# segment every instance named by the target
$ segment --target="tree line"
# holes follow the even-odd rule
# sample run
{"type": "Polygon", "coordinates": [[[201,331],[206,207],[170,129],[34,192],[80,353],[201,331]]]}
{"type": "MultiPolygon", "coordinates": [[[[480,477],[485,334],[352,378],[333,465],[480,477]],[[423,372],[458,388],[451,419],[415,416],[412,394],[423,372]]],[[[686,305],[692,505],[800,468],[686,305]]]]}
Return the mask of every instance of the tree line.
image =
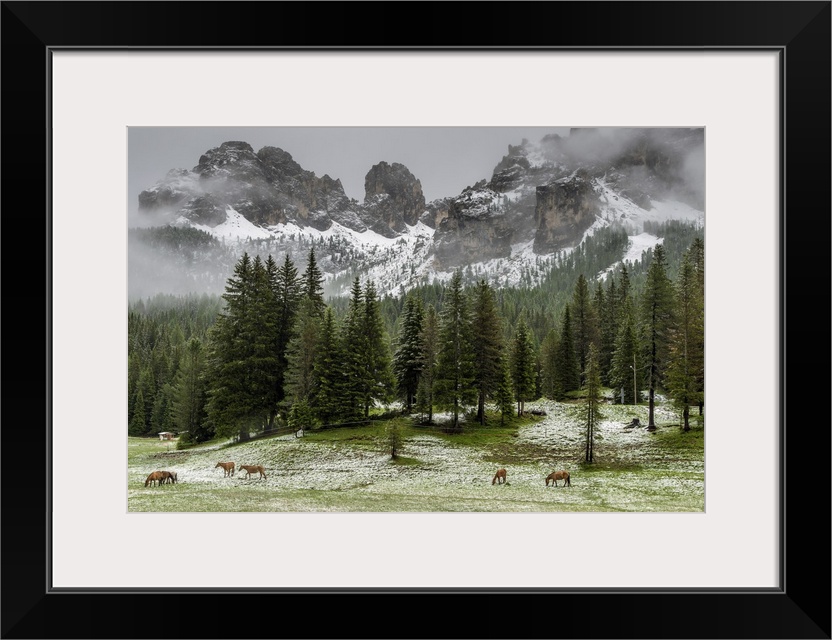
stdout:
{"type": "Polygon", "coordinates": [[[220,299],[192,298],[185,310],[131,308],[129,315],[128,425],[131,435],[147,435],[164,430],[183,432],[183,440],[197,442],[220,436],[248,439],[251,433],[286,425],[306,428],[321,424],[344,423],[369,418],[372,407],[399,400],[404,413],[417,415],[424,423],[434,423],[436,410],[449,412],[449,428],[458,430],[465,415],[483,426],[490,419],[508,420],[525,412],[525,403],[543,397],[564,401],[580,390],[595,398],[601,385],[615,389],[617,402],[635,403],[646,390],[649,407],[648,429],[655,428],[653,413],[656,392],[667,393],[679,408],[684,430],[689,429],[690,406],[704,403],[704,242],[696,237],[681,258],[675,279],[671,279],[663,244],[651,250],[641,292],[634,291],[627,265],[591,283],[581,272],[558,317],[543,315],[549,330],[540,331],[541,316],[521,309],[513,319],[506,318],[504,292],[481,280],[465,287],[460,270],[445,285],[411,291],[398,301],[382,300],[371,281],[354,278],[348,299],[326,302],[323,296],[323,276],[311,247],[302,275],[287,254],[283,263],[244,253],[236,264],[220,299]]]}

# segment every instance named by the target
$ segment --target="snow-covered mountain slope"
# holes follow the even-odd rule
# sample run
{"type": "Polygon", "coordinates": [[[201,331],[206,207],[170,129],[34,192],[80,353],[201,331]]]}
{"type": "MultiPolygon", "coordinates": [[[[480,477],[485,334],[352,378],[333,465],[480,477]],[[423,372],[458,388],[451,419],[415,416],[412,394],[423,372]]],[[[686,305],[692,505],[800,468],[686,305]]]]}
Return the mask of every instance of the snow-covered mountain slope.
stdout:
{"type": "MultiPolygon", "coordinates": [[[[283,150],[269,146],[257,152],[244,142],[229,142],[207,152],[193,170],[174,170],[140,197],[140,211],[168,214],[168,225],[202,230],[221,243],[227,255],[289,256],[302,272],[311,247],[324,274],[327,295],[346,295],[355,277],[374,282],[381,294],[396,295],[417,285],[446,280],[459,268],[469,280],[483,278],[499,286],[536,283],[563,257],[602,227],[622,224],[631,241],[621,260],[636,261],[660,239],[645,231],[644,224],[678,220],[704,226],[704,196],[688,166],[701,145],[702,130],[630,130],[610,132],[579,129],[566,138],[547,136],[539,142],[511,146],[491,177],[463,190],[459,195],[425,203],[419,180],[403,165],[380,162],[367,173],[365,203],[346,198],[338,180],[305,171],[283,150]]],[[[196,279],[215,283],[213,292],[221,292],[228,274],[196,279]]],[[[141,278],[141,260],[131,261],[131,278],[141,278]]]]}

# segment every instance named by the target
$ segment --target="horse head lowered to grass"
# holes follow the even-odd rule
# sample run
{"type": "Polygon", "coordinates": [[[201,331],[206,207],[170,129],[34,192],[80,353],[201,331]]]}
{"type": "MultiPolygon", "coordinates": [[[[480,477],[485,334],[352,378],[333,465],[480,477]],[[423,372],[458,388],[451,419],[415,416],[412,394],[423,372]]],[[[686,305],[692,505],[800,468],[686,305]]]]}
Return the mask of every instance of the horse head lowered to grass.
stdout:
{"type": "Polygon", "coordinates": [[[559,486],[557,485],[558,480],[563,480],[564,484],[563,486],[571,486],[570,475],[568,471],[562,470],[553,472],[547,476],[546,481],[546,486],[549,486],[551,480],[555,486],[559,486]]]}
{"type": "Polygon", "coordinates": [[[259,473],[259,477],[263,478],[267,478],[264,467],[260,465],[240,465],[239,467],[241,471],[246,471],[246,478],[250,477],[251,474],[255,473],[259,473]]]}

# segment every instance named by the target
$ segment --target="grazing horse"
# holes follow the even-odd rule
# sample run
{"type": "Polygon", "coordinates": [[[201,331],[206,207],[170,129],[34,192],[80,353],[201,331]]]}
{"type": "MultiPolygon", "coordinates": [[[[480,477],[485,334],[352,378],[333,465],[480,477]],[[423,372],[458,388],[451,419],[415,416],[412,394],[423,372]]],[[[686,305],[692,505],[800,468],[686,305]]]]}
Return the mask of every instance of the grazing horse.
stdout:
{"type": "Polygon", "coordinates": [[[233,477],[235,469],[235,462],[218,462],[214,468],[222,468],[224,471],[224,477],[232,476],[233,477]]]}
{"type": "Polygon", "coordinates": [[[247,472],[246,478],[250,477],[251,473],[259,473],[259,477],[265,478],[267,477],[265,473],[264,467],[260,465],[240,465],[240,469],[247,472]]]}
{"type": "Polygon", "coordinates": [[[496,484],[494,483],[504,484],[506,481],[507,472],[505,468],[500,468],[496,473],[492,481],[492,485],[496,484]]]}
{"type": "Polygon", "coordinates": [[[558,480],[564,480],[564,486],[571,486],[570,476],[568,472],[564,470],[552,472],[546,479],[546,486],[550,486],[549,485],[550,480],[553,481],[554,486],[558,486],[558,480]]]}
{"type": "Polygon", "coordinates": [[[162,471],[162,474],[164,474],[164,484],[174,484],[178,481],[177,477],[177,473],[174,471],[162,471]]]}
{"type": "Polygon", "coordinates": [[[161,484],[163,479],[162,471],[155,471],[150,473],[147,478],[145,482],[145,488],[149,485],[161,484]]]}

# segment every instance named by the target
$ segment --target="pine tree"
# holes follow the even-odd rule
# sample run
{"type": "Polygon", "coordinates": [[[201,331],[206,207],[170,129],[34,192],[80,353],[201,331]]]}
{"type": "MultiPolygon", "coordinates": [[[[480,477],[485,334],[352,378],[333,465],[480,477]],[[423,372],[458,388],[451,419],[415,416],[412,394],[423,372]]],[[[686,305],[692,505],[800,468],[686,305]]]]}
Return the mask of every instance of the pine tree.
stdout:
{"type": "Polygon", "coordinates": [[[172,414],[172,403],[173,387],[171,383],[165,382],[161,388],[157,390],[153,406],[150,429],[151,433],[157,433],[167,431],[172,431],[176,429],[172,414]]]}
{"type": "Polygon", "coordinates": [[[598,352],[596,346],[591,344],[587,361],[587,368],[584,373],[585,406],[586,426],[585,460],[588,464],[594,462],[594,445],[596,437],[595,433],[598,421],[602,418],[599,409],[601,384],[598,360],[598,352]]]}
{"type": "Polygon", "coordinates": [[[696,309],[698,318],[694,326],[694,335],[692,347],[695,353],[695,366],[699,368],[694,373],[697,383],[697,390],[699,401],[699,415],[703,413],[705,383],[705,337],[704,333],[705,325],[705,248],[703,239],[698,237],[693,240],[689,250],[690,258],[696,277],[697,287],[695,291],[698,302],[696,309]]]}
{"type": "Polygon", "coordinates": [[[347,313],[342,334],[342,350],[344,357],[344,384],[342,402],[339,412],[345,420],[356,419],[363,415],[365,392],[369,385],[366,377],[365,360],[368,349],[368,340],[365,332],[364,313],[365,315],[364,294],[358,277],[355,277],[351,290],[347,313]]]}
{"type": "Polygon", "coordinates": [[[690,253],[685,253],[680,269],[676,289],[676,324],[671,333],[670,360],[668,368],[667,387],[674,404],[682,413],[683,431],[690,431],[690,405],[699,403],[701,398],[698,382],[698,374],[704,367],[703,354],[698,348],[700,336],[703,332],[704,315],[701,308],[701,299],[699,295],[699,285],[694,267],[690,259],[690,253]]]}
{"type": "Polygon", "coordinates": [[[421,348],[421,338],[423,315],[421,300],[412,293],[406,297],[396,352],[393,361],[393,369],[396,379],[399,397],[403,399],[406,413],[411,413],[417,392],[422,369],[421,348]]]}
{"type": "Polygon", "coordinates": [[[599,364],[602,384],[611,385],[610,372],[612,358],[615,348],[615,342],[619,321],[619,304],[618,293],[614,276],[611,274],[608,279],[607,287],[605,291],[598,289],[595,296],[595,307],[598,312],[600,333],[599,340],[599,364]]]}
{"type": "Polygon", "coordinates": [[[142,389],[139,388],[135,397],[133,410],[128,429],[128,434],[132,436],[141,436],[146,435],[148,428],[146,419],[144,395],[142,389]]]}
{"type": "Polygon", "coordinates": [[[332,309],[327,307],[321,326],[317,355],[314,365],[315,390],[311,404],[316,415],[324,425],[337,422],[345,404],[345,376],[343,367],[344,357],[340,338],[332,309]]]}
{"type": "Polygon", "coordinates": [[[656,390],[662,387],[667,366],[670,336],[673,319],[673,291],[671,282],[667,275],[667,264],[663,245],[659,244],[654,249],[651,263],[648,269],[646,285],[642,300],[642,324],[644,337],[642,343],[645,353],[645,366],[649,366],[648,377],[649,408],[647,429],[652,432],[656,429],[654,416],[655,394],[656,390]]]}
{"type": "Polygon", "coordinates": [[[535,367],[536,361],[533,344],[523,316],[521,314],[513,343],[511,362],[511,375],[517,409],[518,418],[524,414],[524,402],[532,399],[535,389],[535,367]]]}
{"type": "Polygon", "coordinates": [[[494,292],[485,280],[480,280],[473,293],[473,325],[476,329],[476,338],[473,342],[474,376],[474,384],[478,393],[477,419],[481,425],[485,425],[485,402],[491,399],[500,381],[503,350],[502,323],[497,310],[494,292]]]}
{"type": "Polygon", "coordinates": [[[301,401],[308,403],[315,390],[317,381],[314,373],[314,369],[320,333],[320,321],[317,308],[313,300],[306,298],[301,303],[301,308],[297,320],[297,329],[287,348],[287,368],[285,376],[285,396],[293,405],[301,401]]]}
{"type": "Polygon", "coordinates": [[[558,376],[557,365],[558,349],[559,345],[557,332],[553,327],[547,334],[541,346],[540,352],[541,372],[541,391],[543,396],[550,399],[557,399],[557,374],[558,376]]]}
{"type": "Polygon", "coordinates": [[[580,274],[576,283],[572,298],[571,315],[575,345],[575,349],[578,359],[578,366],[581,373],[580,383],[583,384],[584,380],[583,376],[587,366],[587,361],[590,345],[598,343],[598,320],[589,293],[589,287],[584,275],[580,274]]]}
{"type": "Polygon", "coordinates": [[[439,330],[437,314],[433,305],[428,305],[425,313],[423,325],[420,337],[420,362],[421,368],[416,400],[416,409],[423,415],[427,415],[427,424],[433,424],[434,389],[436,378],[436,372],[439,348],[439,330]]]}
{"type": "Polygon", "coordinates": [[[511,373],[508,358],[505,354],[501,359],[500,374],[499,382],[496,388],[494,398],[496,404],[500,412],[501,418],[500,422],[501,426],[513,418],[514,404],[514,394],[512,386],[511,373]]]}
{"type": "Polygon", "coordinates": [[[205,419],[205,384],[203,376],[204,368],[204,352],[201,342],[196,338],[192,338],[187,344],[175,381],[173,393],[173,413],[177,429],[181,432],[186,432],[180,437],[183,441],[196,443],[208,440],[213,434],[205,419]]]}
{"type": "Polygon", "coordinates": [[[369,417],[370,407],[377,401],[388,402],[391,396],[396,383],[392,372],[389,340],[386,333],[380,310],[380,304],[375,286],[372,281],[367,281],[364,292],[364,308],[363,325],[367,348],[364,355],[364,373],[365,383],[363,399],[364,407],[364,417],[369,417]]]}
{"type": "Polygon", "coordinates": [[[616,341],[613,356],[610,367],[609,377],[614,388],[624,390],[624,402],[634,404],[638,403],[640,385],[638,373],[642,371],[642,365],[639,357],[640,349],[632,308],[628,301],[622,314],[622,321],[616,341]]]}
{"type": "Polygon", "coordinates": [[[270,402],[270,412],[269,429],[273,428],[276,416],[285,399],[285,376],[288,365],[287,352],[289,344],[294,334],[297,315],[299,310],[301,295],[301,284],[296,267],[287,254],[282,266],[275,270],[267,263],[267,269],[270,274],[270,281],[273,292],[276,318],[275,327],[274,344],[273,348],[277,358],[275,381],[270,402]]]}
{"type": "Polygon", "coordinates": [[[567,302],[564,309],[555,369],[556,375],[555,393],[558,400],[563,400],[568,392],[575,391],[580,388],[580,369],[574,346],[575,342],[573,336],[570,306],[567,302]]]}
{"type": "Polygon", "coordinates": [[[473,386],[474,374],[473,365],[472,326],[467,298],[462,287],[462,273],[457,270],[453,275],[449,284],[445,291],[439,336],[439,349],[435,385],[435,395],[440,404],[452,412],[451,429],[459,428],[459,415],[465,406],[473,401],[476,396],[473,386]]]}
{"type": "Polygon", "coordinates": [[[145,436],[151,433],[151,420],[155,398],[155,382],[153,376],[153,371],[151,366],[145,366],[141,370],[137,387],[137,391],[133,409],[133,419],[131,433],[135,435],[145,436]]]}
{"type": "MultiPolygon", "coordinates": [[[[216,434],[222,436],[237,436],[241,440],[247,440],[252,429],[257,427],[269,410],[268,400],[271,391],[263,388],[264,377],[260,369],[260,359],[266,356],[267,342],[262,335],[258,335],[257,321],[251,321],[263,309],[256,297],[262,290],[260,279],[265,279],[265,269],[256,267],[257,259],[253,261],[245,252],[236,264],[233,275],[228,279],[224,295],[225,309],[218,317],[210,332],[209,345],[209,355],[207,361],[209,379],[207,409],[210,421],[216,426],[216,434]]],[[[268,381],[273,385],[277,382],[272,378],[268,381]]]]}
{"type": "Polygon", "coordinates": [[[317,264],[314,247],[310,248],[306,269],[302,277],[302,292],[304,297],[313,303],[314,312],[318,317],[322,317],[326,306],[323,297],[323,289],[324,276],[317,264]]]}

